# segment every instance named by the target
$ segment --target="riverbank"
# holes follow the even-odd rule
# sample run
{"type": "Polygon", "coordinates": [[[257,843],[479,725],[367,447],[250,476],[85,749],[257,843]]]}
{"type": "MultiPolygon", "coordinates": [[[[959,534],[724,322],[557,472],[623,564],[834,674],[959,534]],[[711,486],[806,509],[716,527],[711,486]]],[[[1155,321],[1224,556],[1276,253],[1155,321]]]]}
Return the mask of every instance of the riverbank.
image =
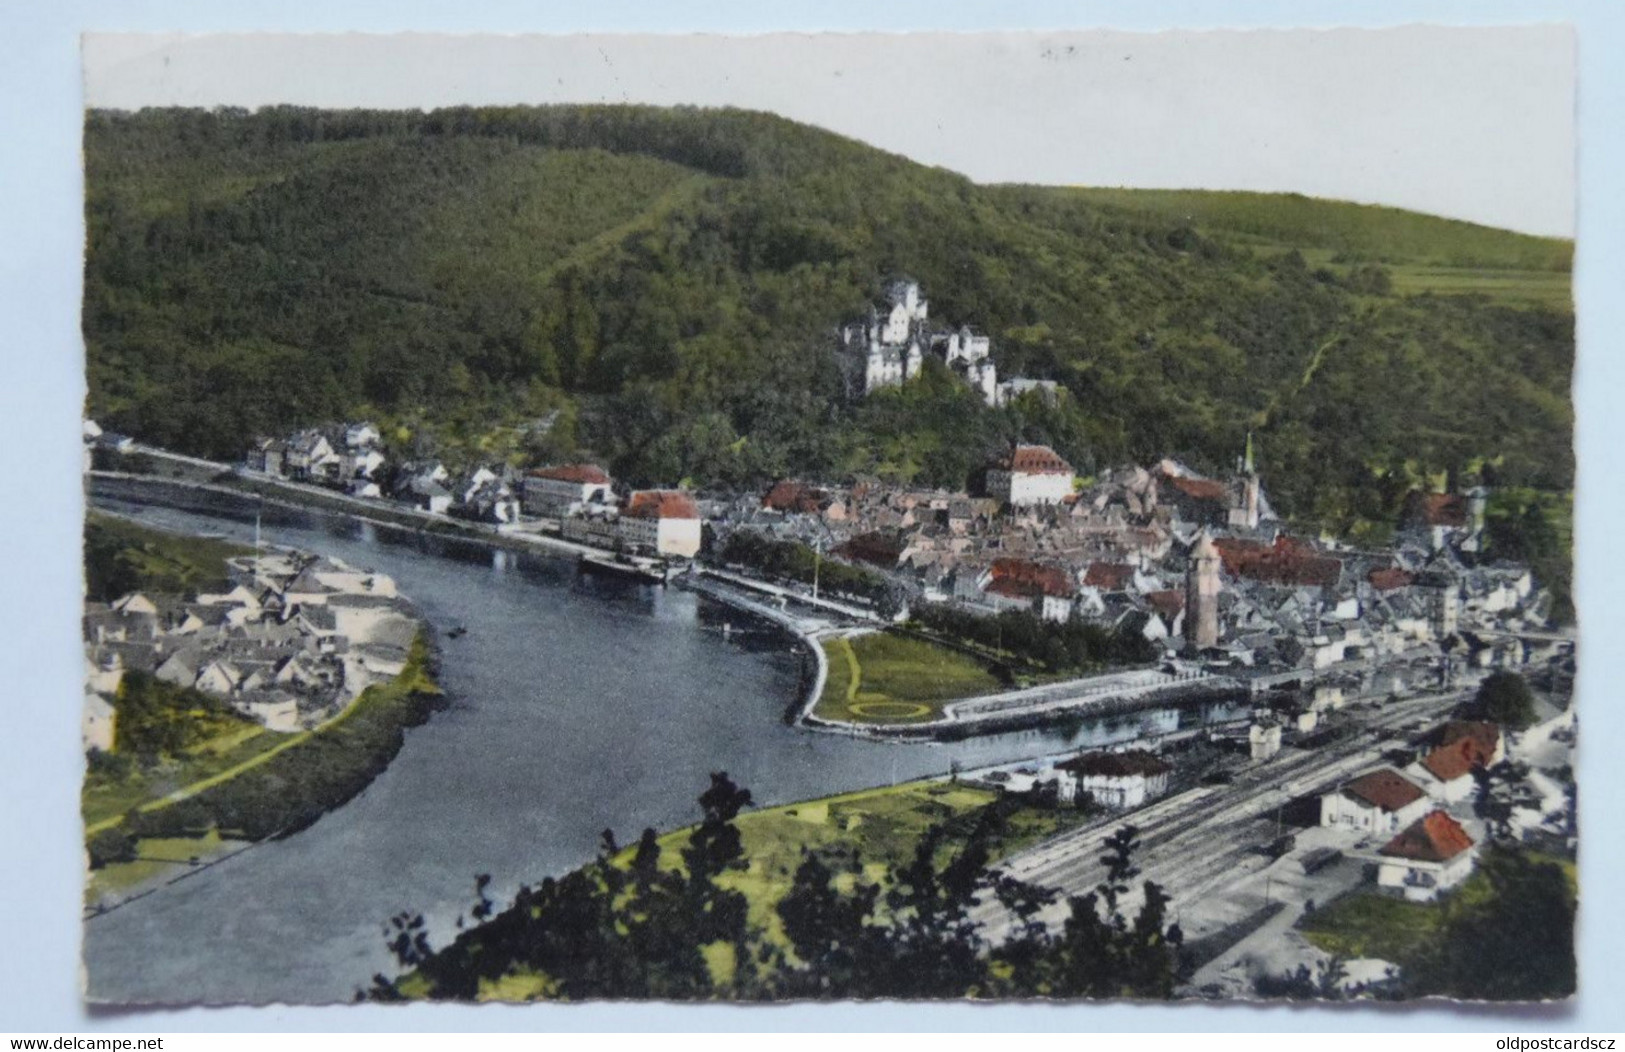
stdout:
{"type": "MultiPolygon", "coordinates": [[[[115,1004],[348,1003],[379,972],[392,976],[398,968],[378,929],[403,908],[421,909],[433,945],[447,945],[466,921],[474,874],[494,875],[488,894],[497,904],[511,902],[521,883],[561,877],[593,860],[602,831],[676,830],[694,821],[693,798],[711,771],[726,771],[765,808],[1087,748],[1098,748],[1232,717],[1230,707],[1056,723],[1011,735],[982,736],[922,748],[836,733],[808,734],[783,720],[786,706],[804,691],[815,670],[798,648],[792,653],[782,630],[679,588],[644,587],[609,575],[579,572],[574,561],[536,552],[516,555],[434,534],[356,525],[354,518],[315,511],[280,511],[266,507],[262,536],[272,544],[320,553],[388,575],[439,627],[467,626],[460,638],[442,638],[436,679],[454,701],[427,733],[409,734],[399,754],[363,792],[297,834],[271,839],[86,923],[84,958],[89,1000],[115,1004]]],[[[118,496],[96,484],[95,505],[176,533],[222,535],[232,543],[253,545],[256,514],[254,497],[119,485],[118,496]]]]}
{"type": "Polygon", "coordinates": [[[91,869],[87,883],[87,909],[95,916],[173,878],[144,879],[143,864],[184,861],[187,866],[202,865],[252,844],[297,832],[356,797],[394,758],[403,746],[405,729],[426,722],[443,697],[434,677],[435,656],[426,633],[418,634],[402,671],[388,682],[368,687],[345,709],[317,727],[291,737],[237,765],[86,827],[87,841],[98,840],[96,855],[129,858],[91,869]],[[196,851],[184,853],[184,842],[196,843],[196,851]],[[125,895],[109,900],[116,891],[125,895]]]}
{"type": "Polygon", "coordinates": [[[605,550],[542,534],[437,514],[385,501],[354,497],[322,488],[238,471],[222,465],[222,471],[209,478],[191,478],[96,470],[86,474],[93,486],[100,484],[117,497],[116,486],[165,491],[184,500],[185,494],[206,494],[258,500],[267,505],[298,511],[315,511],[341,515],[354,521],[426,534],[460,538],[508,550],[575,555],[605,555],[605,550]]]}

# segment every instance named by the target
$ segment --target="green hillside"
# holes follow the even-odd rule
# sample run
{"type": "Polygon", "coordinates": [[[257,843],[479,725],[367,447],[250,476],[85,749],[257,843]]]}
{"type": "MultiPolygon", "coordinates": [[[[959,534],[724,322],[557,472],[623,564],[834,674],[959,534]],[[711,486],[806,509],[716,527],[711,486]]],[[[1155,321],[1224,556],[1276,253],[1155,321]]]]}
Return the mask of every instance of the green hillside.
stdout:
{"type": "Polygon", "coordinates": [[[1289,513],[1339,528],[1392,513],[1405,477],[1492,460],[1504,482],[1561,492],[1572,482],[1568,245],[1408,213],[1287,197],[987,187],[773,115],[731,110],[549,107],[402,112],[292,110],[92,112],[86,122],[88,248],[84,321],[92,414],[105,425],[195,453],[235,457],[252,434],[337,418],[376,417],[399,446],[467,456],[599,457],[627,481],[750,484],[785,473],[834,477],[857,472],[960,486],[989,453],[1016,437],[1052,443],[1083,469],[1171,454],[1212,469],[1230,464],[1252,427],[1273,499],[1289,513]],[[1061,406],[987,410],[938,369],[906,390],[852,399],[832,332],[878,298],[884,280],[904,272],[922,281],[938,320],[969,323],[993,336],[1001,374],[1057,378],[1071,395],[1061,406]],[[512,429],[539,418],[553,422],[547,433],[512,429]],[[1528,273],[1548,287],[1526,295],[1528,273]]]}
{"type": "Polygon", "coordinates": [[[1572,241],[1520,234],[1467,222],[1386,207],[1284,194],[1227,191],[1076,188],[1070,191],[1082,199],[1104,207],[1181,224],[1260,247],[1297,247],[1312,266],[1325,266],[1344,274],[1364,263],[1383,263],[1391,272],[1394,290],[1404,293],[1482,294],[1513,305],[1538,305],[1566,311],[1571,303],[1570,275],[1573,255],[1572,241]]]}

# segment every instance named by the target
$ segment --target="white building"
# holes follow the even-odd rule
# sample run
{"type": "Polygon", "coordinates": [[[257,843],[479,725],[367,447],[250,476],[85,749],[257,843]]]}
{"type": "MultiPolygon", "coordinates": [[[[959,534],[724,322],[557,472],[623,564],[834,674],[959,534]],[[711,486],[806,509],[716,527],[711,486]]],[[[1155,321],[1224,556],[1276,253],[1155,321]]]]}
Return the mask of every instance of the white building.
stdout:
{"type": "Polygon", "coordinates": [[[995,405],[998,397],[996,367],[991,357],[991,343],[988,336],[976,334],[967,326],[961,326],[958,330],[950,333],[944,338],[939,337],[934,343],[934,348],[939,349],[945,364],[969,386],[978,391],[987,405],[995,405]]]}
{"type": "Polygon", "coordinates": [[[989,495],[1017,507],[1060,503],[1074,494],[1074,469],[1050,447],[1039,445],[1016,445],[1010,454],[987,471],[987,486],[989,495]]]}
{"type": "Polygon", "coordinates": [[[1474,795],[1477,785],[1475,770],[1492,767],[1505,757],[1503,737],[1497,724],[1453,719],[1442,727],[1432,736],[1432,748],[1409,771],[1433,800],[1444,803],[1457,803],[1474,795]]]}
{"type": "Polygon", "coordinates": [[[86,692],[81,724],[82,744],[85,751],[95,750],[109,753],[114,747],[116,729],[116,710],[102,695],[92,692],[86,692]]]}
{"type": "Polygon", "coordinates": [[[648,490],[633,492],[618,518],[618,532],[621,542],[628,547],[661,555],[692,557],[698,554],[702,538],[702,521],[696,504],[690,495],[676,490],[648,490]]]}
{"type": "Polygon", "coordinates": [[[1255,722],[1249,727],[1249,743],[1251,759],[1255,761],[1267,761],[1279,753],[1282,745],[1282,727],[1279,722],[1271,720],[1255,722]]]}
{"type": "Polygon", "coordinates": [[[867,320],[853,322],[841,328],[840,340],[846,354],[864,366],[864,395],[881,388],[898,386],[920,375],[926,350],[936,353],[946,366],[980,394],[986,404],[995,405],[998,397],[997,371],[992,358],[990,339],[963,326],[956,330],[933,330],[929,323],[929,304],[920,294],[920,284],[907,278],[893,282],[886,288],[886,305],[881,309],[870,308],[867,320]]]}
{"type": "Polygon", "coordinates": [[[1430,805],[1425,791],[1396,770],[1385,768],[1370,772],[1321,797],[1321,826],[1378,834],[1390,834],[1396,832],[1422,816],[1430,805]]]}
{"type": "Polygon", "coordinates": [[[1172,766],[1153,754],[1142,749],[1120,752],[1091,752],[1056,765],[1061,800],[1076,800],[1080,793],[1087,793],[1094,802],[1111,809],[1133,809],[1165,793],[1172,766]]]}
{"type": "Polygon", "coordinates": [[[522,490],[522,507],[527,514],[559,518],[575,514],[588,505],[607,505],[613,502],[610,476],[600,468],[591,464],[570,464],[533,469],[525,477],[522,490]]]}
{"type": "Polygon", "coordinates": [[[1476,845],[1460,824],[1443,810],[1434,810],[1408,826],[1380,849],[1377,882],[1379,886],[1403,891],[1405,899],[1416,901],[1431,901],[1442,892],[1458,885],[1471,874],[1476,856],[1476,845]]]}

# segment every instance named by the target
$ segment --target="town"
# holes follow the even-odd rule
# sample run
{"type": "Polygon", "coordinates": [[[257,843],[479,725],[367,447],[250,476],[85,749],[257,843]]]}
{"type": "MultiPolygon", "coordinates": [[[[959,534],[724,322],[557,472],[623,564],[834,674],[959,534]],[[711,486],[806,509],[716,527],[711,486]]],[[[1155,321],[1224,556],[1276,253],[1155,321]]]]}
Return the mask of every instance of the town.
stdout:
{"type": "MultiPolygon", "coordinates": [[[[1489,488],[1476,482],[1412,490],[1386,545],[1302,534],[1275,514],[1251,436],[1217,478],[1172,459],[1116,466],[1085,478],[1050,445],[1018,442],[999,452],[963,490],[923,489],[878,478],[779,479],[753,492],[624,486],[601,463],[452,463],[395,447],[373,422],[346,422],[257,439],[233,472],[251,483],[341,495],[355,508],[397,509],[425,522],[463,523],[509,543],[574,552],[585,570],[684,585],[791,631],[816,669],[793,717],[805,729],[914,742],[1012,730],[1072,718],[1167,713],[1209,700],[1230,706],[1217,726],[1148,715],[1135,734],[1094,748],[1040,749],[1021,761],[953,773],[967,783],[1092,813],[1086,824],[1004,861],[1001,871],[1074,895],[1097,884],[1099,836],[1127,814],[1160,843],[1145,866],[1185,903],[1185,933],[1211,942],[1190,986],[1212,996],[1249,994],[1258,979],[1319,959],[1287,926],[1362,882],[1410,902],[1432,901],[1469,878],[1482,845],[1495,837],[1536,838],[1573,853],[1572,710],[1573,635],[1554,624],[1552,592],[1523,565],[1493,558],[1486,540],[1489,488]],[[867,671],[902,653],[918,667],[964,668],[963,687],[892,682],[876,685],[867,671]],[[1544,698],[1512,719],[1483,697],[1527,678],[1544,684],[1544,698]],[[1490,798],[1513,801],[1498,820],[1485,814],[1490,798]]],[[[85,746],[108,749],[119,674],[130,667],[221,697],[274,730],[307,728],[372,682],[400,671],[416,622],[387,579],[319,558],[276,551],[232,560],[234,586],[226,595],[128,596],[86,611],[85,642],[92,669],[85,746]]],[[[933,354],[988,405],[1066,396],[1053,380],[998,379],[990,340],[967,327],[934,329],[917,282],[889,284],[884,306],[840,329],[834,342],[859,396],[913,381],[933,354]]],[[[117,471],[136,445],[86,424],[87,466],[117,471]]],[[[1381,985],[1392,964],[1360,960],[1350,982],[1381,985]]],[[[1014,922],[991,904],[977,918],[989,931],[1014,922]]]]}
{"type": "Polygon", "coordinates": [[[339,713],[371,686],[401,674],[421,622],[388,576],[356,569],[329,557],[273,548],[227,559],[230,588],[221,592],[180,595],[136,591],[103,603],[87,601],[83,620],[88,679],[81,738],[87,751],[112,752],[118,732],[115,700],[129,671],[226,701],[232,709],[272,731],[291,733],[310,728],[339,713]]]}

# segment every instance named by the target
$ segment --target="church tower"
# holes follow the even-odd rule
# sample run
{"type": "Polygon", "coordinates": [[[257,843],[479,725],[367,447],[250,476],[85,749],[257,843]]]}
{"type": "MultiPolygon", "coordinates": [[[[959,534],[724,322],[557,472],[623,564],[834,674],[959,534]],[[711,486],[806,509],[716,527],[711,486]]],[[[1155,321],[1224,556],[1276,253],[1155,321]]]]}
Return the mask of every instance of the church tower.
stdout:
{"type": "Polygon", "coordinates": [[[1191,551],[1191,563],[1186,575],[1186,604],[1184,626],[1187,640],[1196,650],[1216,646],[1218,642],[1218,605],[1221,559],[1210,535],[1205,529],[1199,536],[1191,551]]]}
{"type": "Polygon", "coordinates": [[[1240,480],[1239,493],[1233,493],[1235,502],[1229,510],[1228,523],[1232,529],[1254,530],[1259,524],[1261,515],[1260,506],[1260,481],[1255,467],[1252,431],[1248,431],[1244,456],[1240,465],[1240,480]]]}

